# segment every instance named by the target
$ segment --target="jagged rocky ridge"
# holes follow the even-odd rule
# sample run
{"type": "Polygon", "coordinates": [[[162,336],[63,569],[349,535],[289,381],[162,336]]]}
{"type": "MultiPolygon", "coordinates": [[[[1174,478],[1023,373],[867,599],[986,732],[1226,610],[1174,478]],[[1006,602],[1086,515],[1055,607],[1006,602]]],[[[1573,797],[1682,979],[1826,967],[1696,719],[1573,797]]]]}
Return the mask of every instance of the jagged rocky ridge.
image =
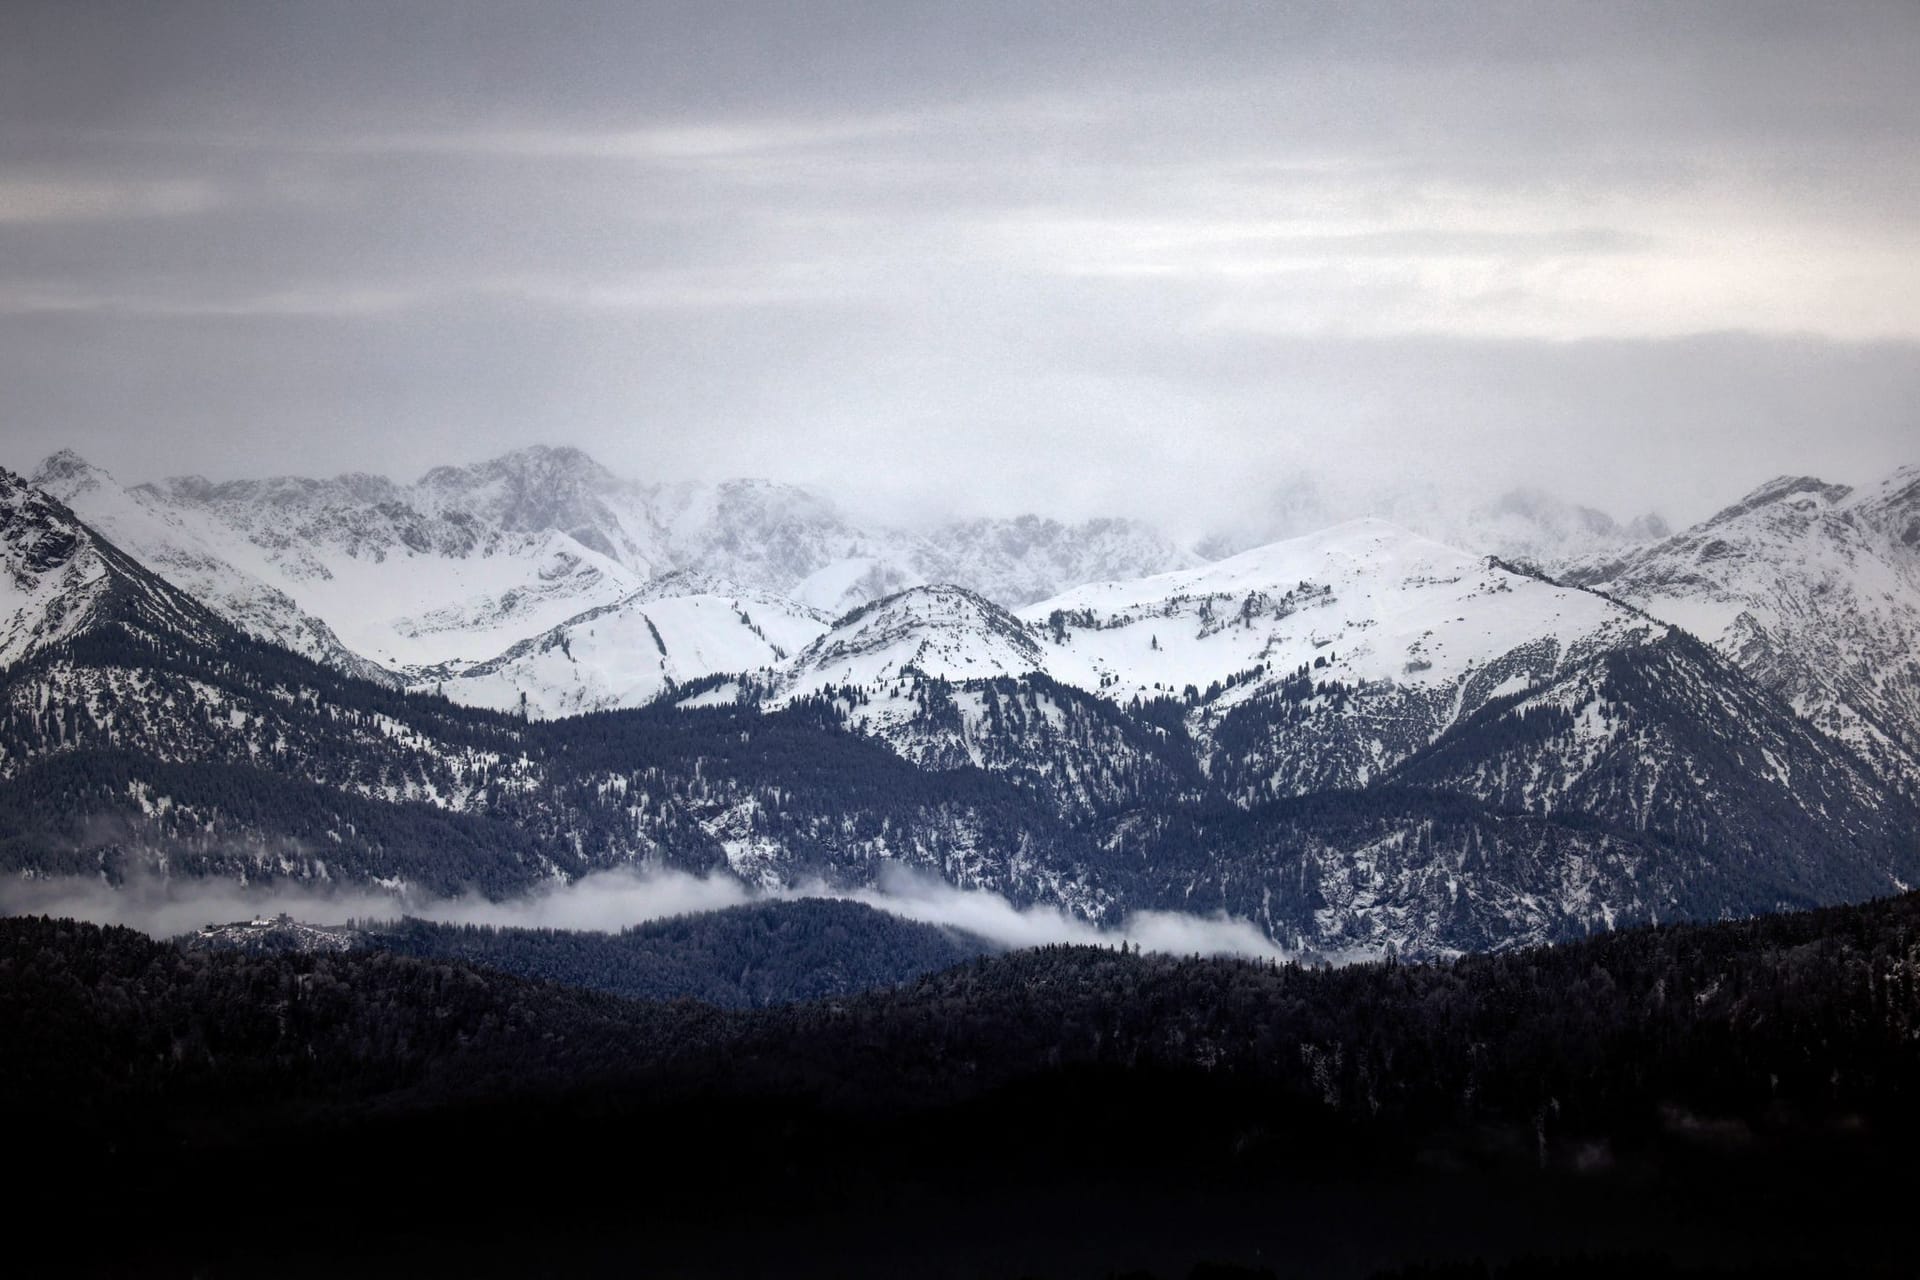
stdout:
{"type": "MultiPolygon", "coordinates": [[[[817,493],[761,481],[650,486],[618,477],[576,449],[532,448],[470,466],[436,468],[412,486],[365,474],[212,483],[192,476],[126,488],[68,451],[43,461],[33,480],[146,564],[247,632],[364,678],[443,692],[458,701],[547,715],[638,704],[679,683],[795,647],[807,638],[791,627],[753,653],[747,636],[698,624],[673,660],[639,671],[613,643],[576,660],[571,642],[601,618],[641,598],[665,606],[677,581],[698,581],[681,594],[751,599],[801,626],[919,584],[958,583],[1008,607],[1024,606],[1080,585],[1199,565],[1200,559],[1139,522],[1107,519],[1070,526],[1036,517],[952,522],[917,534],[857,524],[817,493]],[[703,669],[698,650],[716,655],[703,669]]],[[[1639,529],[1537,493],[1516,492],[1481,508],[1448,535],[1465,547],[1531,556],[1620,544],[1639,529]]],[[[1409,513],[1422,528],[1424,507],[1414,502],[1409,513]]]]}
{"type": "MultiPolygon", "coordinates": [[[[1071,526],[1035,517],[954,523],[920,534],[856,524],[822,496],[794,486],[745,479],[712,485],[649,485],[618,477],[577,449],[535,447],[467,467],[439,467],[411,486],[370,474],[216,482],[189,476],[125,488],[69,451],[43,461],[33,480],[157,571],[249,633],[365,678],[437,684],[478,663],[497,669],[573,621],[648,593],[657,601],[676,573],[699,577],[703,592],[779,599],[795,616],[836,613],[916,584],[959,581],[1008,604],[1023,604],[1082,581],[1139,574],[1195,562],[1193,556],[1139,522],[1105,519],[1071,526]]],[[[601,689],[590,676],[582,688],[562,679],[549,712],[615,705],[634,695],[630,680],[601,689]]],[[[484,706],[498,702],[497,681],[482,680],[450,689],[484,706]]]]}
{"type": "Polygon", "coordinates": [[[1908,795],[1920,795],[1920,468],[1907,467],[1875,485],[1854,489],[1800,476],[1773,480],[1697,526],[1626,555],[1590,557],[1552,566],[1558,576],[1608,593],[1685,628],[1718,650],[1826,733],[1859,753],[1908,795]]]}

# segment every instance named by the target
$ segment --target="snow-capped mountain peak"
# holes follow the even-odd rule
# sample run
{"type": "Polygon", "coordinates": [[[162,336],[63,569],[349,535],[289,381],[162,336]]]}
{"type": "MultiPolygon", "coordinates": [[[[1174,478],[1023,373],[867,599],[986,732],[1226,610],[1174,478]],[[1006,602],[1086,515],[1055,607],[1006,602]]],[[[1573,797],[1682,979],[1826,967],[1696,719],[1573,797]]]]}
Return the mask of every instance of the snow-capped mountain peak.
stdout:
{"type": "MultiPolygon", "coordinates": [[[[472,464],[434,468],[412,485],[369,474],[218,481],[186,476],[125,490],[72,456],[48,460],[46,474],[93,519],[182,586],[201,594],[243,629],[366,676],[398,671],[414,682],[502,660],[519,645],[566,629],[580,615],[629,602],[650,582],[679,570],[704,574],[726,594],[745,591],[787,598],[795,615],[832,614],[929,582],[958,582],[1000,602],[1032,600],[1093,577],[1127,577],[1196,561],[1150,528],[1129,521],[1095,520],[1074,527],[1034,517],[948,526],[923,534],[854,522],[823,494],[764,478],[658,485],[622,478],[578,448],[538,446],[472,464]]],[[[598,683],[570,687],[568,708],[592,709],[573,701],[598,683]]],[[[449,684],[456,697],[479,693],[477,684],[449,684]]]]}
{"type": "MultiPolygon", "coordinates": [[[[403,486],[382,477],[353,473],[322,480],[293,477],[213,483],[189,476],[135,489],[132,496],[176,527],[192,530],[229,560],[295,601],[302,612],[328,621],[353,653],[389,668],[485,659],[588,608],[622,599],[649,575],[580,541],[617,542],[618,522],[607,523],[612,533],[540,527],[513,476],[532,484],[535,478],[504,464],[497,474],[470,475],[465,503],[455,499],[461,486],[445,474],[435,487],[403,486]]],[[[578,515],[557,498],[548,514],[578,515]]]]}
{"type": "Polygon", "coordinates": [[[831,687],[877,688],[901,680],[962,681],[1027,676],[1045,667],[1040,645],[1015,616],[976,593],[950,584],[911,588],[854,610],[835,621],[832,629],[801,651],[781,676],[780,698],[793,699],[831,687]]]}
{"type": "Polygon", "coordinates": [[[500,484],[529,495],[542,504],[562,500],[581,491],[595,491],[619,486],[620,482],[613,473],[581,449],[570,446],[533,445],[469,465],[443,465],[430,469],[418,483],[421,489],[469,492],[479,487],[500,484]]]}
{"type": "Polygon", "coordinates": [[[635,519],[637,487],[624,482],[584,452],[572,447],[534,446],[466,467],[442,466],[429,471],[412,489],[421,504],[442,512],[458,512],[479,522],[519,533],[559,532],[569,535],[584,546],[641,574],[655,570],[658,558],[653,532],[644,519],[635,519]]]}
{"type": "Polygon", "coordinates": [[[324,620],[302,609],[296,599],[273,581],[277,576],[268,558],[231,530],[165,500],[151,485],[124,490],[111,475],[68,449],[47,457],[36,470],[32,484],[60,501],[160,577],[204,604],[241,631],[378,683],[393,683],[391,672],[347,648],[324,620]]]}
{"type": "Polygon", "coordinates": [[[1528,577],[1374,517],[1240,553],[1210,565],[1125,583],[1086,585],[1021,612],[1052,635],[1048,650],[1056,677],[1085,688],[1106,689],[1114,696],[1147,696],[1243,679],[1248,694],[1305,666],[1350,680],[1429,685],[1456,680],[1474,666],[1526,645],[1550,641],[1563,649],[1603,644],[1619,633],[1645,625],[1618,606],[1589,593],[1528,577]],[[1244,678],[1255,667],[1264,673],[1258,682],[1244,678]]]}
{"type": "Polygon", "coordinates": [[[11,665],[78,631],[106,586],[104,568],[88,554],[83,533],[71,513],[12,473],[0,470],[0,667],[11,665]]]}
{"type": "Polygon", "coordinates": [[[28,483],[71,505],[71,496],[115,483],[108,473],[92,464],[72,449],[61,449],[43,459],[31,477],[28,483]]]}
{"type": "Polygon", "coordinates": [[[663,532],[667,559],[677,566],[698,569],[732,581],[782,592],[810,607],[833,614],[927,580],[928,554],[918,541],[903,533],[857,528],[828,497],[803,487],[758,479],[734,479],[710,485],[678,484],[661,489],[654,499],[654,519],[663,532]]]}
{"type": "Polygon", "coordinates": [[[1779,476],[1757,487],[1737,502],[1723,509],[1702,523],[1709,526],[1727,523],[1769,507],[1788,509],[1804,515],[1835,509],[1854,492],[1848,485],[1830,483],[1808,476],[1779,476]]]}
{"type": "Polygon", "coordinates": [[[65,504],[11,472],[0,468],[0,668],[10,667],[110,620],[141,629],[170,629],[206,642],[220,630],[218,620],[199,602],[174,590],[81,521],[65,504]]]}
{"type": "Polygon", "coordinates": [[[1920,789],[1920,468],[1907,467],[1860,489],[1799,475],[1772,480],[1694,527],[1627,555],[1576,561],[1557,570],[1567,579],[1598,587],[1685,629],[1719,650],[1831,735],[1865,755],[1897,786],[1920,789]]]}
{"type": "Polygon", "coordinates": [[[715,675],[759,672],[791,657],[828,628],[825,617],[780,596],[719,581],[708,575],[680,572],[656,579],[620,601],[590,609],[483,662],[417,670],[410,677],[414,688],[439,692],[459,702],[547,718],[590,711],[645,705],[687,684],[715,675]]]}

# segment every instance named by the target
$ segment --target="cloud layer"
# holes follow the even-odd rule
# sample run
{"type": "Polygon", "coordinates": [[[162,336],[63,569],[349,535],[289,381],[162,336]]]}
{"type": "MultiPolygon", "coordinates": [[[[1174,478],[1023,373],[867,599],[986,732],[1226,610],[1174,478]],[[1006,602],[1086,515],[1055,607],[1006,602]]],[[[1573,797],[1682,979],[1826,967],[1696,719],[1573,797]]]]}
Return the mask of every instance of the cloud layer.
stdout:
{"type": "Polygon", "coordinates": [[[725,876],[698,877],[675,871],[604,871],[497,902],[474,896],[422,898],[296,884],[241,885],[236,882],[139,878],[117,888],[88,878],[0,881],[0,915],[54,915],[128,926],[158,937],[174,937],[207,925],[282,913],[312,923],[393,919],[403,914],[450,923],[610,932],[652,920],[721,909],[767,898],[843,897],[910,920],[959,929],[1011,950],[1060,942],[1116,946],[1121,941],[1154,952],[1282,958],[1284,953],[1247,921],[1170,912],[1142,912],[1129,916],[1118,928],[1104,929],[1049,906],[1018,907],[993,892],[960,889],[902,867],[889,867],[872,887],[848,891],[812,886],[768,896],[725,876]]]}
{"type": "Polygon", "coordinates": [[[12,466],[69,443],[133,481],[184,468],[220,475],[367,469],[403,474],[538,441],[581,444],[623,471],[664,478],[749,472],[832,485],[884,506],[1141,512],[1176,524],[1198,502],[1258,505],[1265,488],[1303,471],[1392,484],[1440,453],[1477,487],[1531,480],[1615,510],[1697,515],[1777,470],[1860,480],[1910,457],[1920,365],[1920,11],[1902,0],[1820,9],[1791,4],[1334,4],[579,4],[535,21],[523,4],[422,2],[408,5],[7,6],[0,19],[0,406],[12,466]]]}

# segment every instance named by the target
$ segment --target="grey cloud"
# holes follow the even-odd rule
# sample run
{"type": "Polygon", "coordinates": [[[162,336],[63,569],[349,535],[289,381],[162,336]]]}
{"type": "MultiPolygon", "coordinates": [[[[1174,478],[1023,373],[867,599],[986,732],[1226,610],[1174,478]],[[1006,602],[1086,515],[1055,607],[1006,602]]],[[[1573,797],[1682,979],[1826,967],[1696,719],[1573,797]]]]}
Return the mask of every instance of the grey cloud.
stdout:
{"type": "MultiPolygon", "coordinates": [[[[1423,6],[1413,17],[1395,4],[1290,4],[929,3],[711,4],[589,0],[557,13],[541,5],[425,0],[410,4],[316,2],[290,9],[243,4],[73,5],[22,2],[10,6],[5,25],[13,100],[87,120],[172,113],[205,127],[209,117],[350,118],[435,106],[464,125],[494,117],[603,118],[641,108],[708,113],[758,106],[789,114],[809,104],[904,105],[1037,90],[1078,91],[1188,83],[1199,71],[1228,81],[1293,69],[1394,67],[1435,74],[1462,67],[1478,74],[1587,65],[1624,74],[1643,66],[1642,89],[1686,70],[1727,100],[1723,111],[1774,129],[1787,116],[1807,121],[1810,103],[1780,88],[1840,70],[1808,123],[1853,130],[1858,105],[1873,89],[1905,85],[1896,41],[1911,34],[1911,9],[1898,1],[1847,4],[1842,14],[1791,3],[1489,3],[1423,6]]],[[[1660,96],[1642,94],[1614,109],[1653,111],[1660,96]]]]}
{"type": "Polygon", "coordinates": [[[364,887],[323,884],[178,879],[139,874],[116,886],[85,876],[0,880],[0,914],[44,914],[133,927],[156,937],[172,937],[209,924],[283,913],[310,923],[396,919],[402,914],[455,923],[607,932],[669,916],[721,909],[753,900],[754,895],[739,881],[664,871],[649,873],[610,871],[530,892],[518,898],[496,902],[473,896],[442,898],[392,893],[364,887]]]}
{"type": "Polygon", "coordinates": [[[0,382],[14,402],[2,463],[20,468],[69,443],[130,481],[191,470],[221,475],[373,469],[411,477],[434,465],[536,441],[579,443],[621,472],[650,479],[749,472],[818,485],[888,519],[963,512],[1146,513],[1184,536],[1209,532],[1223,516],[1257,512],[1273,489],[1304,475],[1343,495],[1354,515],[1415,480],[1454,485],[1464,500],[1530,481],[1624,516],[1655,507],[1674,520],[1702,517],[1774,473],[1809,472],[1858,483],[1913,459],[1920,346],[1725,335],[1674,341],[1551,343],[1431,338],[1211,338],[1178,334],[1179,305],[1147,299],[1135,317],[1165,317],[1170,337],[1119,324],[1068,329],[1039,324],[906,346],[872,317],[822,307],[623,313],[613,325],[571,309],[476,301],[428,314],[174,317],[161,327],[141,318],[0,315],[0,382]],[[136,434],[132,425],[178,422],[190,429],[136,434]]]}
{"type": "Polygon", "coordinates": [[[0,178],[0,224],[83,222],[115,219],[178,216],[203,212],[221,202],[221,193],[209,184],[191,180],[143,180],[84,179],[76,181],[13,175],[0,178]]]}
{"type": "Polygon", "coordinates": [[[1258,507],[1271,487],[1303,471],[1390,488],[1438,464],[1473,485],[1527,479],[1616,510],[1707,511],[1757,472],[1816,470],[1855,480],[1908,458],[1920,309],[1919,13],[1909,3],[1624,5],[854,4],[7,5],[0,19],[0,424],[9,462],[72,443],[131,481],[166,471],[419,470],[532,442],[571,442],[650,478],[764,472],[823,484],[874,507],[1146,514],[1187,526],[1198,509],[1258,507]]]}

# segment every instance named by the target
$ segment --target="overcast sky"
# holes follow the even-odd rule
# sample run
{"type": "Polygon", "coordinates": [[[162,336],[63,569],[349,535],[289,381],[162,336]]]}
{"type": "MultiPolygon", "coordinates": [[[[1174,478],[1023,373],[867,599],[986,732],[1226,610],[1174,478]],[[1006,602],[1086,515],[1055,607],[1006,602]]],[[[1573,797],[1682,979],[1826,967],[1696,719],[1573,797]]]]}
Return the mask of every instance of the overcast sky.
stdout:
{"type": "Polygon", "coordinates": [[[214,477],[362,469],[402,476],[536,442],[573,443],[640,478],[764,475],[813,483],[891,511],[1139,512],[1188,529],[1314,478],[1345,493],[1446,480],[1478,493],[1525,481],[1616,511],[1695,518],[1779,471],[1863,481],[1920,454],[1920,4],[1356,4],[720,3],[111,4],[7,0],[0,16],[0,461],[19,468],[69,444],[129,481],[194,470],[214,477]]]}

